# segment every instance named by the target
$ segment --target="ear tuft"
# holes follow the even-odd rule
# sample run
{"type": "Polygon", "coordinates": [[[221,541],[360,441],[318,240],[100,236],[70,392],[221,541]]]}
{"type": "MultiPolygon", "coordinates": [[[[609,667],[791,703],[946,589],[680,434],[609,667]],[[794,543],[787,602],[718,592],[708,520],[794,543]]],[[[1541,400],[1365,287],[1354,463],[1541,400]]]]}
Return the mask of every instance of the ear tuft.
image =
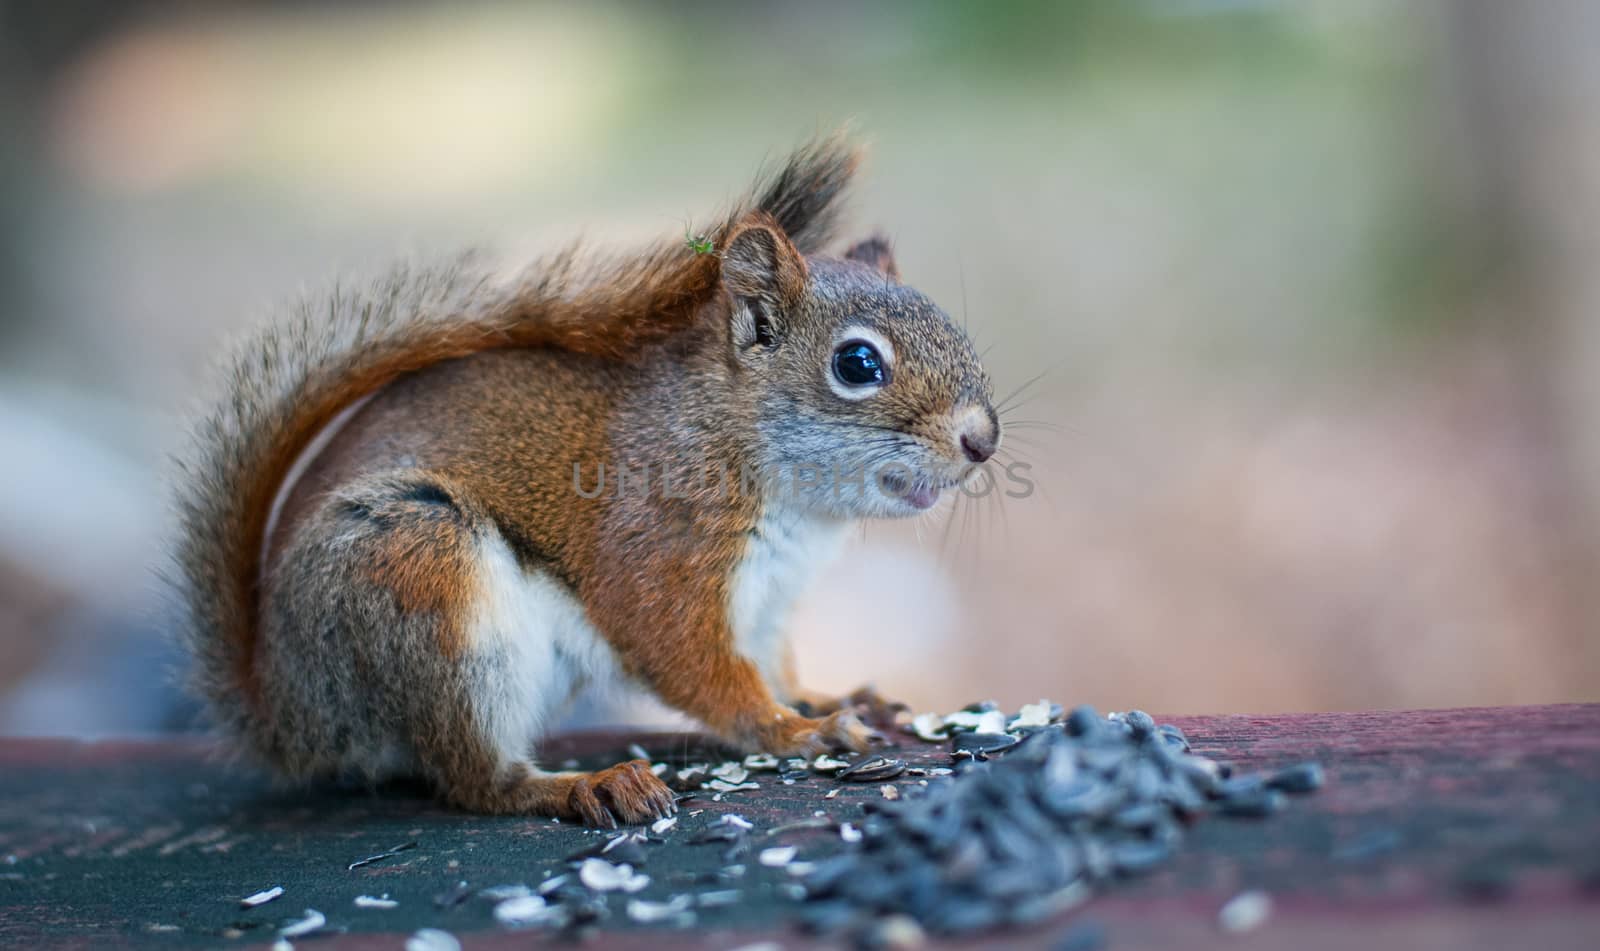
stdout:
{"type": "Polygon", "coordinates": [[[722,283],[738,298],[759,300],[769,306],[784,309],[798,303],[804,294],[807,272],[804,260],[770,215],[758,212],[747,216],[734,230],[721,255],[722,283]]]}
{"type": "Polygon", "coordinates": [[[845,259],[859,262],[874,268],[895,280],[899,280],[900,275],[889,240],[884,235],[874,235],[852,246],[844,255],[845,259]]]}

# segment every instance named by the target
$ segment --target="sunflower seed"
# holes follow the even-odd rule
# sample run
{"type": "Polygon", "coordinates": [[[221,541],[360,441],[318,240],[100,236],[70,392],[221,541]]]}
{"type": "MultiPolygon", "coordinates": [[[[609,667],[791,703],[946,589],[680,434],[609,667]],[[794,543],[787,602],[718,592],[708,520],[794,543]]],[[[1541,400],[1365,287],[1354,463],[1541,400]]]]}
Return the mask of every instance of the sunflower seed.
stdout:
{"type": "Polygon", "coordinates": [[[1102,722],[1094,707],[1083,705],[1074,708],[1069,712],[1065,721],[1068,734],[1079,737],[1088,735],[1100,727],[1102,722]]]}
{"type": "Polygon", "coordinates": [[[1276,789],[1261,789],[1252,792],[1231,796],[1223,800],[1220,807],[1222,814],[1233,817],[1252,818],[1266,817],[1275,814],[1283,809],[1286,803],[1286,796],[1276,789]]]}
{"type": "Polygon", "coordinates": [[[1157,729],[1161,738],[1170,745],[1176,747],[1182,752],[1189,752],[1191,747],[1187,737],[1180,727],[1170,724],[1162,724],[1157,729]]]}
{"type": "Polygon", "coordinates": [[[903,760],[895,759],[876,754],[867,754],[843,767],[834,775],[837,780],[851,782],[877,782],[896,777],[905,771],[906,765],[903,760]]]}
{"type": "Polygon", "coordinates": [[[954,752],[977,756],[1003,751],[1017,745],[1020,741],[1018,737],[1007,733],[964,732],[955,736],[951,744],[954,752]]]}
{"type": "Polygon", "coordinates": [[[1112,865],[1119,874],[1132,875],[1146,873],[1171,858],[1171,850],[1165,846],[1158,843],[1124,842],[1111,847],[1111,857],[1112,865]]]}
{"type": "Polygon", "coordinates": [[[1310,792],[1320,789],[1324,783],[1324,774],[1320,765],[1313,762],[1305,762],[1281,769],[1267,778],[1266,785],[1270,788],[1296,794],[1310,792]]]}

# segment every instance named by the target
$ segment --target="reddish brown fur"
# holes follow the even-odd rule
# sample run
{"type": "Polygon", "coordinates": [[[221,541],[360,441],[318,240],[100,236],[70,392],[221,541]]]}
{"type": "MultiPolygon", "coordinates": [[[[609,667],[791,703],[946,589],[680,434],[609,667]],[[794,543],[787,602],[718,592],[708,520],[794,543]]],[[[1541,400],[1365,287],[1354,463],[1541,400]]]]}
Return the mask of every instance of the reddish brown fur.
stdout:
{"type": "MultiPolygon", "coordinates": [[[[403,611],[409,614],[433,616],[439,649],[448,658],[459,658],[466,648],[465,614],[481,590],[476,581],[476,553],[463,543],[453,515],[426,501],[408,506],[407,518],[394,520],[397,527],[387,537],[387,543],[363,566],[368,577],[383,589],[392,592],[403,611]]],[[[451,492],[452,501],[470,497],[465,492],[451,492]]]]}
{"type": "MultiPolygon", "coordinates": [[[[903,348],[912,367],[888,404],[931,414],[990,392],[968,344],[931,303],[891,298],[858,266],[818,260],[830,284],[812,299],[808,255],[826,241],[836,199],[856,159],[835,141],[804,150],[713,233],[716,255],[697,254],[675,243],[611,264],[583,267],[571,249],[507,291],[458,270],[396,278],[364,298],[333,297],[328,315],[306,311],[298,324],[268,332],[239,359],[230,400],[201,426],[202,455],[191,470],[180,559],[196,621],[193,637],[212,704],[288,769],[307,773],[348,763],[353,742],[374,762],[387,724],[403,724],[402,740],[447,797],[465,808],[634,821],[672,808],[664,787],[638,762],[587,775],[538,773],[514,733],[492,736],[498,707],[478,716],[470,664],[445,663],[468,653],[470,613],[485,591],[479,573],[484,540],[508,546],[527,570],[569,589],[626,671],[719,734],[750,747],[795,754],[865,746],[869,732],[845,712],[818,719],[800,716],[784,701],[810,699],[783,671],[778,695],[736,644],[729,607],[731,579],[764,513],[756,495],[697,486],[680,499],[633,492],[584,501],[570,493],[572,461],[596,466],[697,448],[734,473],[761,451],[752,381],[784,394],[813,393],[821,361],[766,377],[776,344],[747,341],[753,320],[796,333],[796,346],[816,347],[822,321],[864,313],[865,299],[833,296],[870,292],[874,318],[930,346],[903,348]],[[274,688],[293,676],[301,652],[324,650],[361,668],[342,694],[363,710],[358,741],[338,718],[311,724],[292,690],[265,701],[260,662],[274,688]],[[297,460],[333,420],[362,401],[286,494],[269,539],[269,512],[297,460]],[[395,665],[427,679],[425,689],[410,691],[382,682],[395,665]],[[815,301],[834,307],[805,328],[792,321],[815,301]],[[262,655],[263,589],[277,632],[262,655]],[[298,729],[315,726],[316,740],[286,748],[298,729]],[[341,611],[324,635],[322,605],[341,611]]],[[[885,242],[851,252],[888,276],[894,267],[885,242]]],[[[931,420],[914,434],[926,444],[953,450],[952,437],[931,420]]]]}

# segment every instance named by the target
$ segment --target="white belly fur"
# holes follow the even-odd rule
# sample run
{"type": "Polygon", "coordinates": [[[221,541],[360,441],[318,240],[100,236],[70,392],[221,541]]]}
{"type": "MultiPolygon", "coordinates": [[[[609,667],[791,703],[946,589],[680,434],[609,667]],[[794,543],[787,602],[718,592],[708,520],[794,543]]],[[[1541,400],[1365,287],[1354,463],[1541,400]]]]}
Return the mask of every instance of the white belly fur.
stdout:
{"type": "Polygon", "coordinates": [[[734,573],[730,590],[730,617],[738,651],[757,665],[770,685],[777,686],[785,652],[785,623],[795,600],[819,570],[837,554],[849,522],[783,509],[769,509],[764,513],[734,573]]]}
{"type": "MultiPolygon", "coordinates": [[[[528,762],[535,744],[586,686],[613,687],[626,680],[613,650],[589,621],[582,604],[562,585],[542,572],[525,570],[497,533],[482,543],[479,554],[480,598],[468,629],[478,718],[504,762],[528,762]]],[[[757,665],[769,683],[777,686],[784,656],[784,624],[795,599],[822,566],[836,554],[848,523],[777,510],[763,516],[735,570],[730,593],[730,617],[738,651],[757,665]]]]}
{"type": "Polygon", "coordinates": [[[498,533],[483,543],[479,555],[480,599],[468,636],[478,684],[477,715],[504,762],[527,762],[533,746],[586,686],[612,687],[624,679],[613,651],[591,624],[580,602],[560,583],[541,572],[525,570],[498,533]]]}

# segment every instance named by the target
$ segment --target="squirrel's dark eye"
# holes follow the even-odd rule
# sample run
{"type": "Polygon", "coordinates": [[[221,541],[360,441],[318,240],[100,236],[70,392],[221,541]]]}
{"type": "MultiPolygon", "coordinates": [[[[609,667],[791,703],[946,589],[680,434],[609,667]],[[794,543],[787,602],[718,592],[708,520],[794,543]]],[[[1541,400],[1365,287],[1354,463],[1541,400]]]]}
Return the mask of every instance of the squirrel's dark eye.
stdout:
{"type": "Polygon", "coordinates": [[[833,359],[833,372],[840,381],[849,386],[881,385],[887,381],[887,373],[879,353],[871,344],[858,340],[845,343],[836,350],[833,359]]]}

